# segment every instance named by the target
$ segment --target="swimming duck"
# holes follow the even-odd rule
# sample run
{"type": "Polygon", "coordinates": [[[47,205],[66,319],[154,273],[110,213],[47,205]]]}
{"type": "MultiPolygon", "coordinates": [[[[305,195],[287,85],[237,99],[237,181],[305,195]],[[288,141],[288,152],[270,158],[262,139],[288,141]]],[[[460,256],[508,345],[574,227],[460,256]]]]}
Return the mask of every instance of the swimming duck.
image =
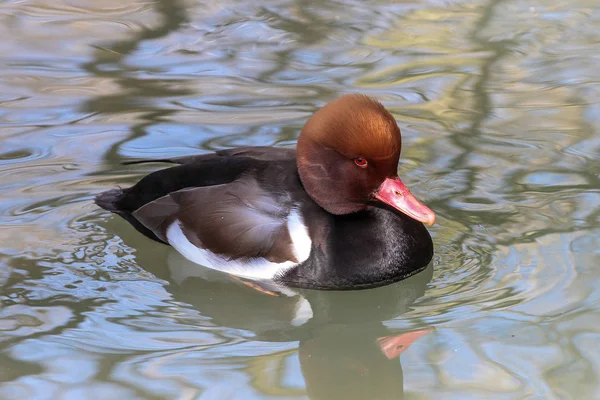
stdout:
{"type": "Polygon", "coordinates": [[[98,194],[95,199],[97,205],[119,215],[150,239],[170,245],[188,259],[200,265],[244,278],[272,281],[285,286],[320,289],[357,289],[380,286],[404,279],[424,269],[433,257],[432,239],[423,224],[432,225],[435,221],[435,214],[415,198],[399,178],[397,172],[401,146],[401,134],[394,118],[378,101],[363,95],[352,94],[342,96],[317,111],[306,123],[299,136],[296,149],[268,147],[242,147],[201,155],[155,160],[138,160],[125,163],[167,162],[179,165],[151,173],[128,189],[117,188],[98,194]]]}

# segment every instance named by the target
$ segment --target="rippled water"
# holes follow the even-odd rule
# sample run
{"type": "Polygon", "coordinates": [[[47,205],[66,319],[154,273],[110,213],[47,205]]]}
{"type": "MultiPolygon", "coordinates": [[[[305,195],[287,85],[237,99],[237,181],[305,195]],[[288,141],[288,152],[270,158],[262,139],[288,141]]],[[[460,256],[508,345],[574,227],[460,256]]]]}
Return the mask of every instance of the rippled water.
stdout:
{"type": "Polygon", "coordinates": [[[158,398],[203,399],[305,398],[318,399],[507,399],[600,399],[600,162],[600,9],[597,0],[360,2],[256,1],[85,1],[12,0],[0,2],[0,250],[1,310],[0,397],[4,399],[158,398]],[[303,292],[297,297],[276,297],[198,270],[169,250],[142,237],[123,221],[93,206],[93,194],[118,185],[129,185],[157,166],[122,166],[119,162],[132,158],[182,155],[241,145],[293,145],[301,126],[314,110],[342,93],[358,91],[378,97],[396,115],[405,140],[399,173],[415,194],[439,215],[432,232],[436,248],[433,266],[408,280],[379,289],[356,292],[303,292]],[[397,348],[382,352],[390,342],[397,348]]]}

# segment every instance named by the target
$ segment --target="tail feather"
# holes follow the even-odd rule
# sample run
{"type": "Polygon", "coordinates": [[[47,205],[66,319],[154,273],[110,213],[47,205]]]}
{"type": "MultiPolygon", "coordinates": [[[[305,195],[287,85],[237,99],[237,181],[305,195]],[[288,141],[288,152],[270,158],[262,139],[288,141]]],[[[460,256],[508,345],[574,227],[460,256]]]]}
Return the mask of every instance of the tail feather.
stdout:
{"type": "Polygon", "coordinates": [[[100,193],[96,196],[94,200],[97,205],[102,208],[109,211],[114,212],[118,212],[120,211],[117,205],[117,203],[122,197],[124,193],[121,188],[115,188],[104,192],[100,193]]]}
{"type": "Polygon", "coordinates": [[[159,238],[150,230],[139,221],[129,212],[119,208],[118,204],[119,200],[123,197],[124,193],[123,189],[119,188],[116,188],[97,194],[94,200],[99,207],[119,215],[127,221],[136,229],[141,233],[153,240],[166,244],[166,242],[159,238]]]}

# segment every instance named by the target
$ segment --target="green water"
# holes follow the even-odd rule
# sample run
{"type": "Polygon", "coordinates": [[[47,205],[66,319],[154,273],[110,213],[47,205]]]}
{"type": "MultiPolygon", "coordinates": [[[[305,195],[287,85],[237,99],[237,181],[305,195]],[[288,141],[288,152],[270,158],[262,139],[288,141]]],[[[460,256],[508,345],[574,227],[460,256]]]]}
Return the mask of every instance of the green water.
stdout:
{"type": "Polygon", "coordinates": [[[600,45],[600,4],[597,0],[549,1],[271,1],[174,1],[11,0],[0,2],[0,365],[1,399],[280,399],[599,399],[600,395],[600,45]],[[302,291],[297,297],[277,297],[225,281],[181,260],[172,250],[143,238],[125,222],[95,207],[91,200],[97,192],[134,182],[157,165],[121,166],[126,159],[185,155],[242,145],[292,145],[308,116],[325,103],[346,92],[361,92],[377,97],[393,112],[404,134],[400,175],[415,195],[437,213],[438,222],[431,230],[436,250],[432,267],[406,281],[380,289],[342,293],[302,291]],[[401,336],[405,347],[388,360],[380,346],[382,337],[401,336]]]}

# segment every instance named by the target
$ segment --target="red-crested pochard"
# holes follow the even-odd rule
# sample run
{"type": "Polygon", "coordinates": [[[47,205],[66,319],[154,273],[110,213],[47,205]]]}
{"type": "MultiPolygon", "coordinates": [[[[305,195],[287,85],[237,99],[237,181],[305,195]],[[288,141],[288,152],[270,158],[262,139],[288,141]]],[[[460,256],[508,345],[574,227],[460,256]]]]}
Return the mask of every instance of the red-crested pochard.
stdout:
{"type": "Polygon", "coordinates": [[[100,207],[120,215],[147,237],[172,246],[188,259],[203,266],[246,278],[274,281],[287,286],[326,289],[355,289],[379,286],[403,279],[425,268],[433,256],[433,242],[423,223],[433,225],[436,215],[413,196],[397,175],[401,144],[401,134],[394,118],[379,102],[366,96],[353,94],[343,96],[320,109],[308,121],[300,133],[296,150],[270,147],[243,147],[206,154],[168,159],[134,161],[125,164],[149,162],[168,162],[180,165],[150,173],[130,188],[110,190],[99,194],[95,200],[100,207]]]}

